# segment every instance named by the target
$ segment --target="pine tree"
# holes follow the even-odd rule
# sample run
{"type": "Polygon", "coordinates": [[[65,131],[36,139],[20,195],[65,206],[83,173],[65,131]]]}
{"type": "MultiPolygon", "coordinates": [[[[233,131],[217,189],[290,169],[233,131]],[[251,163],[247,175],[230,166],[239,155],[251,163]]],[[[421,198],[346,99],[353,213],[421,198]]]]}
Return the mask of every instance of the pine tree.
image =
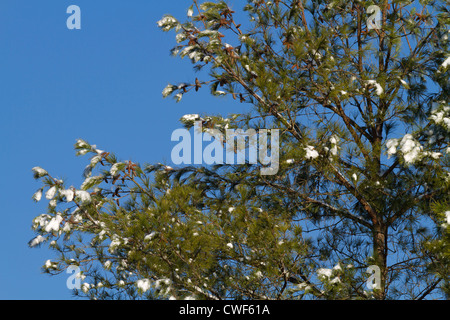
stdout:
{"type": "Polygon", "coordinates": [[[202,121],[204,131],[224,132],[226,128],[258,129],[280,129],[280,160],[277,175],[260,175],[261,164],[211,165],[170,167],[162,164],[144,165],[118,159],[83,140],[74,144],[78,155],[91,154],[90,161],[84,173],[86,179],[80,188],[71,187],[42,168],[33,168],[34,175],[44,183],[33,197],[38,202],[44,195],[50,202],[47,213],[35,218],[32,225],[38,236],[30,242],[31,247],[46,243],[59,254],[59,261],[47,261],[43,269],[50,274],[59,274],[72,265],[79,266],[83,284],[76,294],[98,299],[122,298],[179,299],[438,299],[449,296],[450,152],[450,93],[449,1],[359,1],[325,0],[248,1],[243,9],[249,20],[239,21],[243,14],[223,1],[199,3],[194,0],[183,23],[169,14],[157,23],[163,31],[175,31],[177,46],[171,51],[174,56],[188,57],[203,79],[176,85],[169,84],[163,91],[163,97],[173,96],[179,102],[185,94],[209,88],[214,96],[227,96],[242,104],[243,113],[231,115],[190,115],[180,120],[188,129],[195,121],[202,121]],[[379,271],[379,281],[368,287],[371,270],[379,271]]]}

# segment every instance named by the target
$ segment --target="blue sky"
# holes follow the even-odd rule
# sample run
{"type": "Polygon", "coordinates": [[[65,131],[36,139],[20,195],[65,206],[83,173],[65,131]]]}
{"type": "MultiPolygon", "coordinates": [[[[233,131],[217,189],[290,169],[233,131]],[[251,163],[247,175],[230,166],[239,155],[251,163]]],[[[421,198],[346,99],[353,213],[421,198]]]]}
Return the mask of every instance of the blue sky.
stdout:
{"type": "Polygon", "coordinates": [[[203,92],[187,95],[177,105],[173,99],[163,99],[160,92],[168,83],[189,82],[196,77],[189,61],[171,57],[169,51],[175,43],[173,33],[164,33],[157,28],[156,23],[166,12],[183,19],[190,2],[181,0],[163,1],[74,0],[70,1],[54,0],[1,0],[0,5],[0,132],[2,140],[1,158],[0,207],[1,222],[0,227],[0,299],[72,299],[71,291],[66,288],[66,274],[54,277],[42,274],[40,269],[46,260],[55,257],[45,247],[30,249],[26,244],[34,235],[31,226],[32,219],[46,210],[46,203],[35,204],[30,197],[41,185],[32,178],[31,168],[38,165],[77,187],[82,181],[82,171],[88,162],[88,158],[76,157],[73,148],[76,139],[83,138],[104,150],[113,152],[121,159],[129,159],[141,163],[170,162],[170,151],[176,143],[170,141],[171,132],[180,127],[179,118],[188,113],[233,113],[244,107],[231,99],[210,97],[207,87],[203,92]],[[70,30],[66,28],[67,7],[73,4],[81,8],[81,30],[70,30]]]}

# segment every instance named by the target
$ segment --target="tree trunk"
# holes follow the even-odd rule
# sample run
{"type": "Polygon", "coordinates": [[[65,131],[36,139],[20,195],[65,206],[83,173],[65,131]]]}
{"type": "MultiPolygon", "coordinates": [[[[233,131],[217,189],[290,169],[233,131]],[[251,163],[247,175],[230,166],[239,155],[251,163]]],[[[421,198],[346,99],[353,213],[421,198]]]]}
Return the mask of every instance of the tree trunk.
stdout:
{"type": "Polygon", "coordinates": [[[380,287],[374,290],[374,294],[377,300],[384,300],[386,296],[385,291],[386,287],[387,269],[387,228],[382,224],[378,224],[374,227],[373,242],[373,251],[375,263],[380,269],[380,276],[379,283],[380,287]]]}

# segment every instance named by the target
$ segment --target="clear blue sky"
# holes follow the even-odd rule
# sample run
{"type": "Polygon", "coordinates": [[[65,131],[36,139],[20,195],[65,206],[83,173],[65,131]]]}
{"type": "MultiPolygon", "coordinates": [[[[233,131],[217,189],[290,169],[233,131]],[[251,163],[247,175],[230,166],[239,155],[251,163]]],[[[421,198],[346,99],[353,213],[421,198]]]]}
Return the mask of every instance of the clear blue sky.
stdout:
{"type": "Polygon", "coordinates": [[[0,132],[1,136],[0,229],[0,299],[72,299],[71,291],[66,288],[66,273],[56,277],[41,274],[40,267],[54,255],[44,247],[31,249],[26,244],[34,235],[31,229],[32,218],[46,211],[46,202],[35,204],[30,198],[41,185],[32,178],[31,167],[41,166],[54,175],[67,180],[70,185],[79,186],[82,180],[81,174],[89,159],[75,156],[73,145],[77,138],[83,138],[104,150],[113,152],[121,159],[130,159],[139,163],[170,162],[170,151],[176,143],[170,141],[171,132],[180,127],[178,119],[185,114],[206,112],[227,114],[245,107],[231,99],[210,97],[208,88],[198,94],[186,95],[178,105],[173,99],[162,99],[161,91],[168,83],[192,81],[196,77],[189,61],[169,56],[169,51],[175,43],[173,33],[162,33],[155,24],[164,14],[169,13],[183,19],[190,1],[178,0],[160,1],[138,0],[129,1],[107,0],[0,0],[0,132]],[[67,7],[72,4],[80,6],[82,15],[81,30],[67,30],[67,7]]]}

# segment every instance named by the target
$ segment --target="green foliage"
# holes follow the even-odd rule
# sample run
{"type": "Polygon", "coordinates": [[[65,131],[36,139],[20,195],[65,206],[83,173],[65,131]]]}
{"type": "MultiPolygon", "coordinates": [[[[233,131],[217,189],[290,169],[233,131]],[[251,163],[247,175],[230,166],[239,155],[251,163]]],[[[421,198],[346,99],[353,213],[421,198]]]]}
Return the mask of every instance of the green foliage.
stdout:
{"type": "Polygon", "coordinates": [[[80,266],[85,282],[77,294],[99,299],[129,298],[168,299],[409,299],[441,298],[449,295],[450,154],[449,57],[449,0],[413,2],[401,0],[381,4],[382,28],[369,30],[365,22],[369,16],[366,11],[373,1],[314,0],[310,1],[248,1],[244,8],[249,21],[238,21],[237,14],[225,1],[192,3],[185,23],[167,15],[157,24],[164,31],[175,31],[177,44],[171,54],[189,58],[203,80],[165,86],[163,97],[173,96],[179,102],[184,94],[209,87],[213,96],[227,96],[250,107],[239,114],[224,118],[220,115],[187,115],[180,120],[186,128],[192,128],[194,119],[202,122],[204,130],[234,128],[251,129],[282,129],[280,140],[280,169],[275,176],[260,176],[259,164],[172,168],[162,164],[142,165],[119,159],[80,139],[75,146],[78,155],[92,154],[84,173],[86,179],[80,188],[68,187],[41,168],[33,168],[34,178],[42,180],[43,186],[32,197],[38,202],[44,194],[50,202],[48,213],[35,218],[33,226],[39,236],[30,242],[33,246],[47,241],[59,255],[59,261],[46,263],[45,271],[56,275],[72,264],[80,266]],[[367,290],[367,268],[375,264],[381,271],[380,288],[367,290]]]}

